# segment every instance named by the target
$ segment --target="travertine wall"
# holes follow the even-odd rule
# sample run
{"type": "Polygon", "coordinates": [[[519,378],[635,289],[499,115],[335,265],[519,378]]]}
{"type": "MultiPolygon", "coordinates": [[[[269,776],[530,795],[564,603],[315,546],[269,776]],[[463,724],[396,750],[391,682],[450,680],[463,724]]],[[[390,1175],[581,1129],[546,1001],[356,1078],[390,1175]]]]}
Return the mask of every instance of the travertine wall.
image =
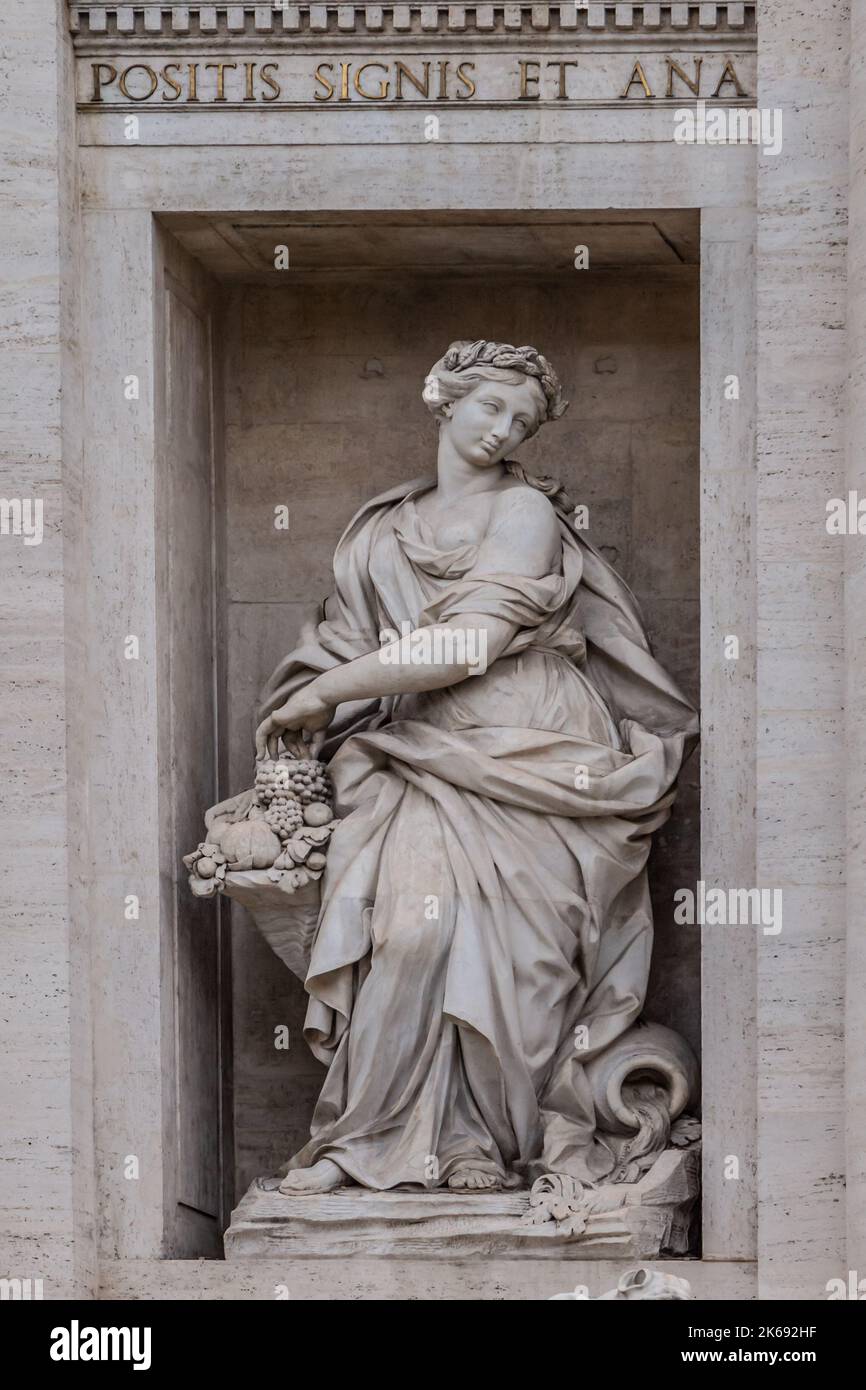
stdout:
{"type": "MultiPolygon", "coordinates": [[[[845,1060],[847,1257],[849,1269],[866,1270],[866,1005],[866,933],[863,929],[866,877],[866,715],[866,538],[859,534],[842,541],[846,551],[845,591],[847,806],[847,922],[845,1060]]],[[[850,220],[847,267],[848,351],[847,487],[856,491],[860,500],[866,498],[866,357],[866,6],[854,6],[851,17],[849,125],[850,129],[850,220]]]]}
{"type": "MultiPolygon", "coordinates": [[[[332,549],[348,519],[363,501],[402,480],[435,469],[436,428],[419,397],[424,375],[454,337],[490,337],[537,344],[556,364],[573,404],[564,420],[544,428],[518,455],[531,467],[557,475],[590,511],[590,535],[638,593],[658,656],[699,702],[698,498],[699,494],[698,267],[678,270],[614,272],[543,282],[409,281],[294,290],[251,287],[233,292],[226,318],[226,403],[228,674],[231,791],[250,784],[252,713],[258,688],[296,637],[302,614],[330,590],[332,549]],[[274,530],[274,506],[290,507],[290,532],[274,530]]],[[[303,1142],[323,1072],[302,1041],[304,992],[238,912],[234,928],[234,1086],[238,1188],[272,1168],[303,1142]],[[289,1023],[293,1045],[289,1054],[273,1049],[274,1025],[289,1023]]],[[[652,879],[658,926],[648,1016],[673,1024],[700,1050],[698,930],[672,924],[673,891],[699,877],[698,760],[683,773],[681,800],[654,853],[652,879]]]]}
{"type": "Polygon", "coordinates": [[[845,495],[846,278],[849,8],[845,0],[763,0],[759,32],[759,101],[784,113],[784,148],[779,156],[758,158],[758,411],[757,594],[758,640],[757,860],[759,884],[784,889],[784,929],[778,937],[758,937],[758,1217],[761,1298],[823,1298],[827,1279],[845,1276],[844,1016],[845,960],[845,676],[843,610],[843,539],[826,534],[826,500],[845,495]]]}
{"type": "Polygon", "coordinates": [[[4,196],[2,231],[4,285],[0,316],[0,494],[7,499],[42,499],[44,523],[43,543],[26,546],[21,535],[0,535],[4,668],[2,698],[2,931],[0,935],[0,1008],[4,1029],[0,1090],[3,1154],[0,1175],[0,1275],[42,1280],[46,1299],[95,1290],[94,1218],[87,926],[80,899],[84,745],[76,735],[83,700],[79,656],[83,634],[80,383],[78,373],[78,215],[77,160],[71,53],[63,0],[7,0],[3,13],[3,99],[0,117],[4,196]]]}

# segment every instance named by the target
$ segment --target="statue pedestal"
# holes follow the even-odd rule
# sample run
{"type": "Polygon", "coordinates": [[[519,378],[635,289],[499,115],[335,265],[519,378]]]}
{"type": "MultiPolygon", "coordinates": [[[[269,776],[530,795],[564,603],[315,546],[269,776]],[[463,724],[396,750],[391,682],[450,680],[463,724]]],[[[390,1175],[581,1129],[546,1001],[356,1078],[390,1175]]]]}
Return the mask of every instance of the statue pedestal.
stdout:
{"type": "Polygon", "coordinates": [[[254,1182],[234,1212],[225,1239],[226,1259],[257,1256],[297,1258],[360,1257],[454,1257],[643,1259],[688,1252],[691,1212],[699,1192],[700,1144],[665,1150],[641,1181],[604,1188],[606,1202],[619,1202],[615,1209],[589,1214],[581,1234],[572,1234],[566,1223],[529,1224],[530,1191],[472,1194],[402,1189],[379,1193],[353,1186],[320,1196],[288,1197],[254,1182]]]}

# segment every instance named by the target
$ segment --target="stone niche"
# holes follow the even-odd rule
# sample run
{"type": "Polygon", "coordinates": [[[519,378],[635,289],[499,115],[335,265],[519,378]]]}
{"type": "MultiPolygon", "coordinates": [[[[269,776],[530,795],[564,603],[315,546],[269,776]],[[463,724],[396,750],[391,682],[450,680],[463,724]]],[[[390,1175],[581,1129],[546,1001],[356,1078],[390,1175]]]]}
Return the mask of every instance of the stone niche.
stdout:
{"type": "MultiPolygon", "coordinates": [[[[173,549],[174,585],[199,595],[178,612],[177,661],[216,670],[214,719],[221,753],[219,779],[195,772],[196,758],[213,763],[213,728],[188,742],[176,725],[177,786],[196,789],[179,800],[177,855],[197,842],[202,805],[251,785],[253,712],[258,689],[330,588],[333,547],[353,512],[368,497],[435,467],[435,427],[420,398],[424,375],[452,339],[485,337],[536,345],[554,361],[572,404],[563,420],[544,429],[519,455],[527,465],[559,477],[589,513],[588,535],[636,590],[658,657],[696,704],[700,695],[699,656],[699,215],[682,211],[599,212],[581,213],[163,216],[159,234],[173,309],[167,316],[166,446],[183,447],[183,419],[205,410],[210,380],[211,464],[202,455],[197,498],[188,504],[186,546],[173,549]],[[196,566],[212,573],[212,618],[195,580],[196,566]],[[586,244],[594,261],[591,276],[574,267],[577,248],[586,244]],[[289,529],[274,526],[277,507],[288,507],[289,529]],[[289,271],[274,267],[286,247],[289,271]],[[199,332],[203,304],[210,329],[199,332]]],[[[302,1040],[305,993],[237,905],[231,907],[230,941],[212,949],[214,905],[191,900],[180,869],[174,902],[179,951],[180,1202],[213,1215],[206,1229],[188,1225],[176,1253],[217,1253],[219,1228],[255,1177],[272,1172],[305,1141],[323,1071],[302,1040]],[[220,1152],[223,1193],[211,1191],[204,1173],[220,1152]],[[289,1051],[274,1048],[274,1028],[289,1025],[289,1051]],[[214,1031],[223,1039],[219,1077],[212,1064],[214,1031]]],[[[674,889],[697,881],[700,861],[699,761],[686,764],[673,817],[656,841],[650,868],[657,931],[646,1017],[682,1032],[700,1056],[700,931],[673,924],[674,889]]]]}

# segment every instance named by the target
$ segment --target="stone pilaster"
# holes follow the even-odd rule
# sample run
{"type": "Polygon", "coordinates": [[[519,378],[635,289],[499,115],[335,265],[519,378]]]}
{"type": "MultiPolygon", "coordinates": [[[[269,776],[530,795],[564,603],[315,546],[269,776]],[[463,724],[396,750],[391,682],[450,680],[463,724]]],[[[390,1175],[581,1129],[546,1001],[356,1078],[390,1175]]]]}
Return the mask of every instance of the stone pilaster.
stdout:
{"type": "Polygon", "coordinates": [[[42,1279],[45,1299],[88,1293],[96,1287],[88,998],[90,987],[86,919],[76,908],[82,877],[79,862],[85,768],[76,712],[82,709],[81,467],[76,349],[77,161],[72,63],[65,0],[7,0],[0,13],[0,44],[4,59],[4,98],[0,125],[5,199],[2,238],[6,269],[0,324],[0,494],[42,505],[43,541],[26,546],[21,535],[0,536],[4,631],[4,672],[1,695],[3,760],[0,825],[3,842],[3,931],[0,935],[0,1017],[3,1021],[0,1103],[3,1139],[0,1277],[42,1279]]]}
{"type": "Polygon", "coordinates": [[[826,500],[841,493],[845,479],[846,277],[848,150],[847,96],[849,21],[847,0],[764,0],[759,23],[759,106],[782,111],[784,136],[782,153],[758,155],[758,433],[757,580],[758,626],[757,869],[760,886],[783,889],[783,931],[758,938],[758,1209],[760,1298],[826,1298],[826,1280],[844,1275],[845,1099],[843,1012],[845,977],[845,686],[842,612],[843,554],[839,539],[826,533],[826,500]]]}
{"type": "MultiPolygon", "coordinates": [[[[848,1267],[866,1277],[866,533],[841,540],[845,553],[847,817],[847,951],[845,1032],[846,1048],[846,1190],[848,1267]]],[[[847,488],[866,500],[866,8],[854,3],[851,18],[850,83],[850,163],[848,277],[848,411],[847,488]]]]}

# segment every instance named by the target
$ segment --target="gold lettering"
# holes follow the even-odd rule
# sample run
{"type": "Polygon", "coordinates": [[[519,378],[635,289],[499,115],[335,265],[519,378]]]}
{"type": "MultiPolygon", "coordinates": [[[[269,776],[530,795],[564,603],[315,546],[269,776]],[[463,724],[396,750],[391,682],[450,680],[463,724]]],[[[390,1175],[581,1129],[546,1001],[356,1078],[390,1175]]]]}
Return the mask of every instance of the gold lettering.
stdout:
{"type": "Polygon", "coordinates": [[[226,100],[225,93],[225,80],[224,75],[226,70],[233,70],[237,68],[237,64],[222,61],[215,63],[209,63],[205,64],[206,70],[216,69],[217,73],[217,87],[215,101],[220,102],[226,100]]]}
{"type": "Polygon", "coordinates": [[[430,64],[429,60],[423,63],[424,73],[423,84],[402,61],[397,60],[395,64],[396,72],[396,79],[395,100],[404,100],[402,84],[404,76],[424,98],[429,98],[430,64]]]}
{"type": "Polygon", "coordinates": [[[188,102],[198,102],[199,98],[197,92],[197,83],[198,63],[189,63],[189,87],[188,102]]]}
{"type": "Polygon", "coordinates": [[[538,84],[540,67],[539,62],[534,60],[519,60],[520,78],[520,87],[519,100],[538,100],[540,94],[536,91],[532,93],[529,89],[529,83],[538,84]],[[534,68],[536,72],[530,72],[529,68],[534,68]]]}
{"type": "Polygon", "coordinates": [[[553,67],[559,69],[559,75],[557,99],[563,100],[567,99],[566,82],[566,69],[570,67],[577,67],[579,62],[575,61],[550,61],[545,65],[549,68],[553,67]]]}
{"type": "Polygon", "coordinates": [[[174,93],[173,97],[162,92],[162,101],[176,101],[182,96],[182,84],[169,75],[169,70],[172,69],[179,74],[180,69],[178,64],[171,63],[166,65],[161,71],[161,76],[174,93]]]}
{"type": "Polygon", "coordinates": [[[254,62],[245,62],[245,92],[244,101],[255,101],[255,96],[253,83],[256,65],[254,62]]]}
{"type": "Polygon", "coordinates": [[[314,79],[318,82],[326,89],[324,95],[316,91],[313,98],[317,101],[326,101],[332,98],[335,90],[334,86],[323,74],[323,70],[327,69],[329,72],[333,72],[333,65],[329,63],[321,63],[317,68],[314,75],[314,79]]]}
{"type": "Polygon", "coordinates": [[[631,76],[624,90],[620,94],[620,99],[628,98],[632,86],[638,83],[642,86],[644,93],[647,98],[655,97],[648,84],[641,62],[637,61],[634,66],[631,76]]]}
{"type": "Polygon", "coordinates": [[[668,70],[668,77],[666,95],[669,98],[674,96],[673,84],[675,75],[680,78],[696,97],[700,95],[700,83],[703,58],[699,57],[694,58],[694,81],[689,78],[679,63],[669,57],[665,59],[668,70]]]}
{"type": "Polygon", "coordinates": [[[145,64],[135,64],[126,68],[121,75],[119,83],[120,91],[127,100],[138,101],[148,100],[157,89],[158,81],[155,71],[149,66],[145,64]],[[127,79],[130,73],[139,70],[146,72],[151,83],[150,89],[147,93],[137,96],[128,90],[127,79]]]}
{"type": "Polygon", "coordinates": [[[341,74],[340,101],[349,101],[349,73],[351,64],[342,60],[340,64],[341,74]]]}
{"type": "Polygon", "coordinates": [[[439,85],[438,98],[441,100],[447,100],[447,77],[449,65],[448,60],[439,61],[439,85]]]}
{"type": "Polygon", "coordinates": [[[728,83],[732,83],[735,88],[737,96],[744,97],[748,94],[741,85],[737,75],[732,61],[728,60],[725,64],[725,66],[718,84],[713,94],[714,98],[718,97],[723,86],[728,83]]]}
{"type": "Polygon", "coordinates": [[[465,94],[457,92],[457,100],[466,100],[470,99],[475,95],[476,87],[474,80],[464,73],[464,68],[471,69],[474,73],[475,67],[475,63],[466,62],[458,65],[456,74],[458,79],[467,86],[468,90],[465,94]]]}
{"type": "Polygon", "coordinates": [[[386,65],[375,62],[370,62],[362,65],[355,71],[354,86],[359,95],[364,99],[377,101],[387,99],[389,92],[389,81],[380,79],[377,93],[366,91],[361,84],[362,75],[367,69],[378,68],[387,74],[389,70],[386,65]]]}
{"type": "Polygon", "coordinates": [[[260,70],[260,76],[263,83],[271,89],[272,95],[265,94],[262,99],[266,102],[272,102],[277,100],[281,94],[281,88],[279,83],[275,79],[271,77],[268,69],[278,70],[278,65],[275,61],[270,63],[263,64],[260,70]]]}
{"type": "Polygon", "coordinates": [[[104,63],[91,63],[93,78],[93,88],[92,101],[97,102],[103,102],[102,87],[113,83],[117,80],[117,69],[110,64],[104,63]],[[100,75],[104,69],[109,75],[104,78],[100,75]]]}

